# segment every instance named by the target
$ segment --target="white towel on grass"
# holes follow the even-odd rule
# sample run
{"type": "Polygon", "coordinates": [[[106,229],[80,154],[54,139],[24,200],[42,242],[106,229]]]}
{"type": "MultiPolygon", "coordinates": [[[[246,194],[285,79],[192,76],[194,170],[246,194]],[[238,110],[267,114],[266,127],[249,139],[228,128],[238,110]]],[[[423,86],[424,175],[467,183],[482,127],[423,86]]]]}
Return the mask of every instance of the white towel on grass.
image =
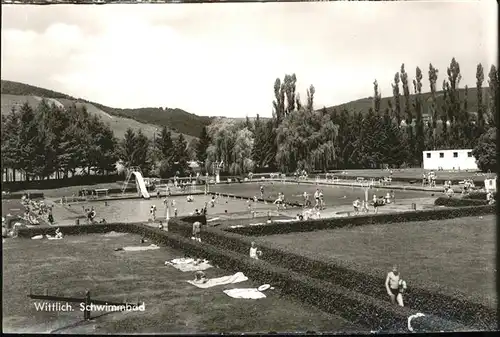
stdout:
{"type": "Polygon", "coordinates": [[[180,259],[174,259],[170,261],[166,261],[164,265],[169,265],[183,272],[203,271],[212,267],[213,266],[209,264],[207,260],[200,261],[198,264],[194,259],[190,258],[182,258],[180,259]]]}
{"type": "Polygon", "coordinates": [[[244,299],[257,299],[266,298],[266,295],[255,288],[238,288],[234,289],[224,290],[223,292],[229,296],[233,298],[244,299]]]}
{"type": "Polygon", "coordinates": [[[274,222],[281,223],[285,223],[299,221],[295,219],[283,219],[281,220],[274,220],[274,222]]]}
{"type": "Polygon", "coordinates": [[[135,246],[123,247],[123,250],[126,251],[138,251],[155,250],[160,248],[160,247],[154,244],[152,244],[148,246],[135,246]]]}
{"type": "Polygon", "coordinates": [[[233,275],[216,278],[210,279],[203,283],[197,283],[196,281],[190,280],[186,281],[189,283],[203,289],[209,288],[220,285],[232,284],[247,281],[248,279],[243,273],[239,272],[233,275]]]}
{"type": "Polygon", "coordinates": [[[37,235],[30,238],[34,240],[40,239],[43,239],[43,235],[37,235]]]}
{"type": "Polygon", "coordinates": [[[103,235],[106,237],[119,237],[127,235],[127,233],[121,233],[113,231],[109,232],[103,235]]]}
{"type": "Polygon", "coordinates": [[[192,258],[178,258],[170,261],[173,264],[178,264],[189,263],[193,263],[195,260],[192,258]]]}

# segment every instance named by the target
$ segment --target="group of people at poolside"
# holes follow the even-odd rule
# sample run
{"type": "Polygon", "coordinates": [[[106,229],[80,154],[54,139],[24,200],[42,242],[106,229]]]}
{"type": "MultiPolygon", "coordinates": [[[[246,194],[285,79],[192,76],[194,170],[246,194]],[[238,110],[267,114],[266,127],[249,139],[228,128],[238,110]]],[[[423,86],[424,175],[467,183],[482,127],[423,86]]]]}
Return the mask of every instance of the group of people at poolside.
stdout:
{"type": "Polygon", "coordinates": [[[30,199],[29,194],[24,194],[21,199],[21,204],[25,207],[25,211],[21,219],[27,222],[27,224],[34,225],[39,225],[40,223],[37,217],[42,217],[46,219],[51,225],[54,224],[54,219],[52,210],[53,206],[52,205],[48,206],[43,200],[39,201],[34,200],[30,199]]]}
{"type": "Polygon", "coordinates": [[[389,191],[386,195],[377,197],[377,195],[373,195],[371,202],[367,202],[366,200],[361,201],[359,197],[354,200],[353,203],[354,213],[359,214],[360,212],[367,213],[369,212],[368,205],[373,206],[374,212],[378,214],[378,207],[389,204],[395,204],[395,194],[393,190],[389,191]]]}
{"type": "Polygon", "coordinates": [[[425,172],[423,173],[422,180],[422,186],[428,185],[430,187],[436,187],[436,175],[434,171],[430,171],[430,172],[426,174],[425,172]]]}

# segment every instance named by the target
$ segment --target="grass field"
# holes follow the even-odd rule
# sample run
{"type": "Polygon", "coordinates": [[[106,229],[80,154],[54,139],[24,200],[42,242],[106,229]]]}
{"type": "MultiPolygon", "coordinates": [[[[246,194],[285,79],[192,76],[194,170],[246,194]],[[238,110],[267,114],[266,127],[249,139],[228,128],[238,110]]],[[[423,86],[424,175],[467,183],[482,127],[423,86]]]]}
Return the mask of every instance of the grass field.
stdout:
{"type": "Polygon", "coordinates": [[[476,299],[488,305],[496,306],[497,300],[495,283],[496,265],[495,267],[496,238],[495,231],[496,217],[492,215],[481,217],[470,217],[446,220],[422,222],[394,223],[385,225],[370,225],[353,228],[345,228],[303,233],[297,233],[259,237],[258,240],[270,243],[275,246],[317,259],[329,260],[327,259],[352,261],[364,267],[380,271],[381,277],[384,277],[394,263],[399,264],[402,275],[409,285],[430,282],[461,290],[471,295],[471,299],[476,299]]]}
{"type": "MultiPolygon", "coordinates": [[[[256,287],[260,285],[251,280],[237,284],[206,289],[198,289],[184,281],[193,279],[193,273],[184,273],[164,265],[164,261],[184,255],[180,252],[164,247],[158,250],[138,252],[115,252],[113,248],[140,244],[138,236],[130,234],[120,237],[107,237],[103,235],[95,234],[84,236],[69,236],[57,241],[16,239],[8,239],[3,245],[3,332],[10,332],[109,333],[169,333],[264,332],[326,331],[343,332],[370,331],[366,328],[355,326],[342,318],[324,313],[313,307],[282,296],[278,289],[266,291],[266,299],[254,300],[233,299],[222,293],[223,289],[256,287]],[[146,312],[107,313],[103,312],[93,312],[94,320],[82,323],[83,315],[77,303],[74,312],[43,312],[35,310],[34,301],[26,297],[30,290],[39,294],[47,289],[50,295],[81,297],[87,288],[94,298],[111,301],[145,302],[146,312]]],[[[206,271],[207,277],[218,277],[232,274],[236,272],[213,268],[206,271]]]]}
{"type": "MultiPolygon", "coordinates": [[[[270,199],[276,199],[279,192],[284,193],[286,201],[290,201],[303,203],[303,199],[302,195],[304,191],[310,194],[310,200],[314,203],[314,194],[317,188],[323,189],[324,199],[327,206],[353,205],[351,204],[358,196],[364,201],[364,188],[333,185],[317,185],[309,184],[283,183],[275,182],[274,184],[269,182],[261,183],[249,183],[221,185],[210,186],[210,191],[213,192],[227,193],[242,196],[251,197],[256,196],[260,197],[260,186],[264,184],[264,197],[270,199]]],[[[395,190],[395,195],[397,200],[419,198],[428,198],[437,192],[395,190]]],[[[374,194],[381,196],[390,191],[389,189],[382,189],[374,188],[369,190],[369,198],[371,199],[374,194]]]]}

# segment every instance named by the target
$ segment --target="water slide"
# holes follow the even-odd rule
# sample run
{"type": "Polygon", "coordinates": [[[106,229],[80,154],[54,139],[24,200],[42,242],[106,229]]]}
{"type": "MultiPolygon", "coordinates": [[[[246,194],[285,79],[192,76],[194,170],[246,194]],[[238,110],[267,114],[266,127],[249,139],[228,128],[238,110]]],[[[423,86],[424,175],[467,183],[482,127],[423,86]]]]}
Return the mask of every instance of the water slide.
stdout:
{"type": "Polygon", "coordinates": [[[135,176],[136,184],[138,190],[143,197],[143,198],[148,199],[150,198],[150,196],[147,190],[146,185],[141,173],[137,171],[133,171],[132,174],[135,176]]]}

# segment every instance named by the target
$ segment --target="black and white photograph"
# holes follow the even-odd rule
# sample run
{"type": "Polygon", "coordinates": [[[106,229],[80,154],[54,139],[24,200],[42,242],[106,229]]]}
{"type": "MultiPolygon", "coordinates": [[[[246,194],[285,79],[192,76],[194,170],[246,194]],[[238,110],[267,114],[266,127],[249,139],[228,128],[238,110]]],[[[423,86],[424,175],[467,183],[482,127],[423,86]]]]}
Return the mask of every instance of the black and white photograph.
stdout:
{"type": "Polygon", "coordinates": [[[3,333],[94,334],[374,334],[491,331],[498,330],[496,277],[497,125],[500,96],[498,61],[498,5],[496,1],[359,1],[255,2],[155,3],[160,1],[37,1],[2,1],[1,31],[2,325],[3,333]]]}

